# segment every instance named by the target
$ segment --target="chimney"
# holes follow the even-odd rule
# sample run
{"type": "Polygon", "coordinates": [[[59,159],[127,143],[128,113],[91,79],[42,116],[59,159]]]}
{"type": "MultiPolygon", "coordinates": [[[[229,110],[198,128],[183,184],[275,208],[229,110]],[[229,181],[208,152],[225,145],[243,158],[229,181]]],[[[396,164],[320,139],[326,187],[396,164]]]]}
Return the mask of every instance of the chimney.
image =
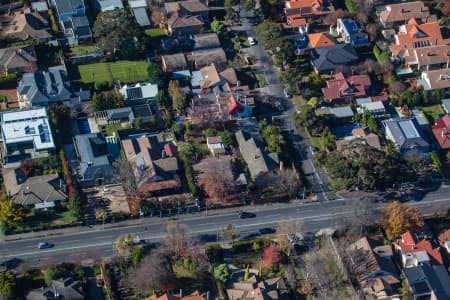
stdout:
{"type": "Polygon", "coordinates": [[[180,287],[179,295],[180,299],[183,297],[183,291],[180,287]]]}
{"type": "Polygon", "coordinates": [[[283,161],[280,161],[280,165],[279,166],[280,172],[283,172],[284,168],[283,161]]]}

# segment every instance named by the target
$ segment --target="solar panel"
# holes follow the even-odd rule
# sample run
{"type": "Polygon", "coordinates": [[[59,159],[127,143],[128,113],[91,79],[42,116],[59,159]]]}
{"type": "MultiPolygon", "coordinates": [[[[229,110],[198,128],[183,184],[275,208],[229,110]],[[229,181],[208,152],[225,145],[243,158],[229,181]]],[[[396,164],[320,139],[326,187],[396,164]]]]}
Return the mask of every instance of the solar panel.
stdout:
{"type": "Polygon", "coordinates": [[[141,99],[142,97],[142,91],[140,87],[134,87],[136,88],[131,88],[127,89],[127,96],[129,100],[137,99],[141,99]]]}
{"type": "Polygon", "coordinates": [[[39,132],[40,138],[42,143],[47,143],[51,141],[49,129],[47,125],[43,124],[39,125],[39,132]]]}

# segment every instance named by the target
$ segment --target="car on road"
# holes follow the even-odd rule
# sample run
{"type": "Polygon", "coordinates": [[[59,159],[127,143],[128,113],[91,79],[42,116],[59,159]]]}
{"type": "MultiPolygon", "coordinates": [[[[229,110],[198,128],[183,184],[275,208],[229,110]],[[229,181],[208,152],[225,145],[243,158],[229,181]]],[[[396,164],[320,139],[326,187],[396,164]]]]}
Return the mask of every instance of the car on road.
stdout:
{"type": "Polygon", "coordinates": [[[249,36],[247,38],[250,45],[251,46],[255,45],[256,43],[255,39],[253,37],[249,36]]]}
{"type": "Polygon", "coordinates": [[[256,214],[255,213],[247,212],[239,212],[239,218],[242,219],[248,218],[252,218],[256,217],[256,214]]]}
{"type": "Polygon", "coordinates": [[[263,235],[267,234],[271,234],[276,232],[276,230],[274,228],[266,227],[267,228],[263,228],[259,229],[259,234],[263,235]]]}
{"type": "Polygon", "coordinates": [[[41,249],[43,249],[52,248],[54,245],[48,242],[39,242],[38,244],[38,248],[41,249]]]}

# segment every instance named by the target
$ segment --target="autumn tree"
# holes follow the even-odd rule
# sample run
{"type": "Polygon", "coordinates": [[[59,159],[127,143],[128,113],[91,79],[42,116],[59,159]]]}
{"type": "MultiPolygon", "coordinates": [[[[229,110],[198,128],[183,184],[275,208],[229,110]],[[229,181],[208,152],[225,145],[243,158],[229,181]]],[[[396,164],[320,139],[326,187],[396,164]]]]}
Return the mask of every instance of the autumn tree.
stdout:
{"type": "Polygon", "coordinates": [[[170,266],[170,262],[167,256],[161,251],[152,251],[150,255],[146,256],[139,265],[135,272],[134,276],[135,280],[135,284],[137,291],[144,292],[160,290],[166,291],[175,288],[176,277],[172,270],[169,266],[170,266]]]}
{"type": "Polygon", "coordinates": [[[116,239],[115,246],[114,244],[116,251],[120,254],[128,254],[130,251],[132,247],[134,242],[136,239],[136,235],[134,234],[125,234],[120,236],[116,239]]]}
{"type": "Polygon", "coordinates": [[[27,177],[31,175],[32,171],[32,162],[29,160],[24,160],[20,162],[20,169],[24,175],[25,176],[27,177]]]}
{"type": "Polygon", "coordinates": [[[197,177],[198,184],[203,188],[211,202],[215,204],[222,205],[235,200],[236,198],[236,186],[233,177],[231,166],[231,159],[227,158],[208,157],[200,162],[195,168],[199,173],[197,177]]]}
{"type": "Polygon", "coordinates": [[[286,220],[279,221],[276,230],[276,237],[279,250],[285,252],[289,257],[291,247],[288,236],[294,236],[301,232],[305,230],[304,222],[302,220],[288,219],[286,220]]]}
{"type": "Polygon", "coordinates": [[[161,28],[164,29],[167,23],[167,18],[163,11],[162,11],[161,7],[155,5],[151,7],[151,19],[152,23],[157,25],[161,28]]]}
{"type": "Polygon", "coordinates": [[[24,214],[23,209],[15,204],[13,200],[8,199],[6,193],[5,195],[4,193],[0,195],[0,221],[4,223],[7,227],[13,227],[18,223],[20,223],[23,219],[24,214]]]}
{"type": "Polygon", "coordinates": [[[262,257],[262,265],[263,269],[267,270],[273,267],[282,261],[282,255],[276,244],[271,244],[271,245],[264,249],[264,251],[262,257]]]}
{"type": "Polygon", "coordinates": [[[424,224],[422,217],[418,208],[411,206],[407,204],[400,203],[399,201],[393,201],[385,206],[382,215],[381,220],[381,224],[383,225],[388,239],[392,240],[398,237],[406,231],[410,230],[415,231],[421,228],[424,224]]]}
{"type": "Polygon", "coordinates": [[[165,234],[163,238],[166,245],[169,253],[174,257],[178,258],[182,256],[185,250],[186,242],[187,244],[185,229],[183,225],[177,222],[173,221],[169,221],[169,222],[165,224],[164,229],[165,234]]]}
{"type": "Polygon", "coordinates": [[[186,95],[185,93],[180,86],[178,80],[172,80],[169,82],[168,91],[170,98],[171,96],[172,102],[172,107],[178,112],[176,113],[181,113],[184,109],[186,105],[186,95]]]}

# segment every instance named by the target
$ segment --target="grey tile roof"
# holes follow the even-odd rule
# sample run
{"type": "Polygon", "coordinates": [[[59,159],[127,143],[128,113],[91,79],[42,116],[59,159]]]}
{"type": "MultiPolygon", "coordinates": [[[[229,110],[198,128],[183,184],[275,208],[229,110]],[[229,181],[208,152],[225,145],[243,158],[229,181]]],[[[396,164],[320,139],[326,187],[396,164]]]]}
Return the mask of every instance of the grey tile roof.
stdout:
{"type": "Polygon", "coordinates": [[[442,101],[442,105],[448,114],[449,112],[450,114],[450,99],[443,99],[442,101]]]}
{"type": "Polygon", "coordinates": [[[332,112],[336,118],[344,118],[353,117],[354,115],[352,108],[349,106],[344,106],[342,107],[336,107],[331,109],[332,111],[332,112]]]}
{"type": "Polygon", "coordinates": [[[121,108],[112,109],[105,111],[107,112],[108,120],[110,121],[114,120],[118,120],[127,118],[132,122],[134,119],[134,115],[131,107],[123,107],[121,108]]]}
{"type": "Polygon", "coordinates": [[[146,8],[142,7],[137,7],[139,8],[133,8],[133,13],[137,23],[140,25],[138,26],[148,26],[151,24],[148,16],[146,8]]]}
{"type": "Polygon", "coordinates": [[[53,280],[51,287],[41,288],[36,289],[26,292],[26,300],[56,300],[60,299],[73,300],[81,300],[85,299],[83,289],[82,283],[69,277],[70,278],[62,278],[57,280],[53,280]],[[59,296],[55,296],[55,290],[58,292],[59,296]]]}
{"type": "Polygon", "coordinates": [[[337,66],[344,65],[351,65],[355,63],[359,60],[358,54],[352,46],[348,44],[337,44],[337,45],[321,47],[313,49],[312,54],[312,62],[313,66],[317,69],[319,73],[327,73],[335,70],[337,66]]]}
{"type": "Polygon", "coordinates": [[[64,193],[58,190],[60,183],[59,176],[56,174],[52,174],[50,175],[36,176],[28,178],[21,186],[19,192],[13,196],[13,201],[17,204],[25,206],[46,202],[64,201],[67,197],[64,193]]]}
{"type": "Polygon", "coordinates": [[[23,46],[20,46],[0,49],[0,69],[6,68],[10,70],[17,68],[25,68],[29,66],[35,66],[37,61],[37,56],[33,45],[27,45],[23,46]]]}
{"type": "Polygon", "coordinates": [[[208,33],[204,34],[197,34],[193,36],[194,44],[194,50],[198,50],[212,48],[216,48],[220,47],[220,42],[217,34],[215,33],[208,33]]]}
{"type": "Polygon", "coordinates": [[[411,118],[406,119],[393,119],[387,120],[383,122],[385,126],[388,138],[390,139],[400,147],[401,151],[407,151],[411,149],[424,149],[429,147],[429,143],[423,139],[419,131],[411,118]]]}
{"type": "Polygon", "coordinates": [[[89,21],[87,17],[85,16],[75,16],[71,18],[74,28],[87,27],[89,27],[89,21]]]}
{"type": "Polygon", "coordinates": [[[444,266],[440,265],[432,266],[428,264],[423,264],[423,265],[404,269],[403,272],[412,290],[414,295],[418,296],[421,294],[430,294],[432,290],[435,295],[435,299],[440,300],[446,300],[450,299],[450,278],[444,266]]]}
{"type": "Polygon", "coordinates": [[[74,12],[79,8],[84,7],[84,3],[83,0],[55,0],[55,4],[58,12],[60,14],[68,14],[74,12]]]}
{"type": "Polygon", "coordinates": [[[69,81],[68,81],[65,67],[62,65],[49,68],[48,71],[40,71],[33,73],[28,73],[24,74],[17,89],[19,95],[26,95],[32,105],[46,105],[50,103],[69,99],[73,94],[69,81]]]}

